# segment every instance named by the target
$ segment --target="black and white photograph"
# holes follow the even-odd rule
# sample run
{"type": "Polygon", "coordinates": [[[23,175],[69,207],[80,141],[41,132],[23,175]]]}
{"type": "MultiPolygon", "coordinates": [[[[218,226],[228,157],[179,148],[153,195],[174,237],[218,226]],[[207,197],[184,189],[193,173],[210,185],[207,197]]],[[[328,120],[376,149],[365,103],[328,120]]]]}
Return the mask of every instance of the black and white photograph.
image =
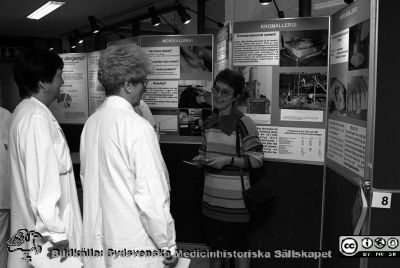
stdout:
{"type": "Polygon", "coordinates": [[[180,69],[181,73],[187,73],[208,72],[212,72],[212,48],[209,46],[180,46],[180,69]]]}
{"type": "Polygon", "coordinates": [[[365,121],[367,120],[368,100],[368,78],[365,76],[349,76],[348,78],[346,99],[347,107],[346,105],[347,116],[365,121]]]}
{"type": "Polygon", "coordinates": [[[281,31],[280,67],[307,66],[327,66],[328,48],[328,30],[305,30],[303,31],[281,31]]]}
{"type": "Polygon", "coordinates": [[[238,106],[240,110],[244,113],[253,114],[270,114],[272,109],[270,109],[272,94],[272,86],[271,82],[272,74],[272,68],[267,66],[239,66],[234,68],[236,70],[244,76],[245,80],[245,87],[243,92],[241,96],[238,101],[238,106]]]}
{"type": "Polygon", "coordinates": [[[347,102],[346,93],[347,93],[346,86],[347,88],[346,83],[343,83],[343,78],[335,77],[330,79],[329,86],[328,112],[331,115],[346,116],[347,110],[347,102]]]}
{"type": "Polygon", "coordinates": [[[178,108],[212,108],[212,93],[203,86],[198,84],[189,84],[185,83],[178,86],[178,108]]]}
{"type": "Polygon", "coordinates": [[[349,32],[349,70],[355,70],[368,68],[369,62],[369,51],[370,23],[370,19],[360,23],[354,26],[350,27],[349,32]]]}
{"type": "Polygon", "coordinates": [[[281,73],[279,76],[279,105],[280,109],[310,110],[325,110],[327,90],[327,73],[298,73],[281,73]]]}
{"type": "Polygon", "coordinates": [[[211,115],[211,109],[179,109],[178,121],[179,133],[180,136],[201,136],[202,134],[202,126],[205,119],[211,115]]]}

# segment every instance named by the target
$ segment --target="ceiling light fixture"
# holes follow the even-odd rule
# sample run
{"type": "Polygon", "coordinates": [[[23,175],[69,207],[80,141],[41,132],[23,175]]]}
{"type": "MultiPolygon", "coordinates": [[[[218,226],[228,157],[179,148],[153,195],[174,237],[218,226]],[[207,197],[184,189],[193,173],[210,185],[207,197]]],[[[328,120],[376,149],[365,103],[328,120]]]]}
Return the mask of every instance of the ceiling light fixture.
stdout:
{"type": "Polygon", "coordinates": [[[89,16],[88,18],[90,26],[91,26],[91,32],[94,34],[98,33],[99,31],[100,33],[100,28],[97,23],[97,19],[93,16],[89,16]]]}
{"type": "Polygon", "coordinates": [[[202,17],[211,21],[216,24],[217,24],[217,25],[219,28],[223,28],[224,26],[225,25],[220,22],[218,22],[202,14],[201,14],[198,12],[192,9],[187,6],[186,5],[186,9],[202,17]]]}
{"type": "Polygon", "coordinates": [[[85,41],[84,40],[81,34],[76,30],[73,31],[73,32],[75,40],[77,40],[78,43],[81,44],[85,41]]]}
{"type": "Polygon", "coordinates": [[[65,2],[59,1],[50,1],[48,2],[36,10],[34,12],[27,16],[27,18],[31,19],[38,20],[57,9],[63,5],[65,4],[65,2]]]}
{"type": "Polygon", "coordinates": [[[70,44],[70,48],[74,49],[78,46],[77,45],[75,38],[72,36],[68,36],[68,40],[70,44]]]}
{"type": "Polygon", "coordinates": [[[184,7],[180,4],[177,4],[175,8],[179,15],[183,24],[188,24],[191,20],[191,19],[190,15],[187,14],[184,7]]]}
{"type": "Polygon", "coordinates": [[[160,25],[161,23],[161,21],[157,14],[155,7],[150,7],[149,9],[149,13],[151,20],[152,25],[156,27],[160,25]]]}
{"type": "Polygon", "coordinates": [[[260,4],[262,5],[266,5],[270,4],[272,0],[259,0],[260,4]]]}

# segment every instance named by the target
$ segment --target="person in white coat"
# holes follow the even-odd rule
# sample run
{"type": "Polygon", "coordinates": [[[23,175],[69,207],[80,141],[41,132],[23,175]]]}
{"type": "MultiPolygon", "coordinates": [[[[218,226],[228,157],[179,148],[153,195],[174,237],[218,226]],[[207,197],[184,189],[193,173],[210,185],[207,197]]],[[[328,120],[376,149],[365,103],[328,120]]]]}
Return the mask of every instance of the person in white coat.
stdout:
{"type": "Polygon", "coordinates": [[[94,114],[90,116],[85,125],[81,137],[80,149],[81,161],[81,177],[83,188],[83,234],[83,247],[105,252],[104,258],[94,257],[84,259],[85,268],[115,267],[120,268],[136,267],[140,268],[153,267],[174,267],[177,263],[174,221],[170,212],[170,199],[166,173],[156,134],[150,123],[136,113],[133,107],[139,104],[147,80],[146,76],[152,69],[151,61],[138,45],[130,44],[109,46],[100,56],[98,78],[104,88],[107,96],[104,102],[94,114]],[[139,251],[168,252],[173,256],[168,259],[168,254],[163,258],[155,254],[151,257],[133,256],[139,251]],[[124,252],[131,250],[124,257],[111,254],[117,250],[124,252]]]}
{"type": "Polygon", "coordinates": [[[9,111],[1,107],[0,108],[0,267],[7,267],[7,241],[9,237],[9,211],[10,207],[9,202],[9,193],[10,189],[9,185],[8,150],[8,141],[9,121],[11,115],[9,111]]]}
{"type": "MultiPolygon", "coordinates": [[[[22,100],[15,109],[11,121],[9,136],[10,175],[11,183],[11,236],[15,235],[19,230],[23,229],[40,233],[44,241],[52,242],[52,248],[63,249],[80,249],[82,230],[81,216],[69,148],[61,128],[48,107],[56,98],[60,91],[60,87],[64,82],[62,76],[63,61],[57,54],[45,49],[37,49],[33,48],[26,51],[16,59],[14,66],[14,79],[19,89],[22,100]]],[[[17,250],[9,253],[8,262],[8,268],[30,267],[28,263],[22,259],[24,255],[23,251],[17,250]]],[[[39,241],[30,241],[19,245],[24,249],[32,248],[32,244],[39,241]]]]}

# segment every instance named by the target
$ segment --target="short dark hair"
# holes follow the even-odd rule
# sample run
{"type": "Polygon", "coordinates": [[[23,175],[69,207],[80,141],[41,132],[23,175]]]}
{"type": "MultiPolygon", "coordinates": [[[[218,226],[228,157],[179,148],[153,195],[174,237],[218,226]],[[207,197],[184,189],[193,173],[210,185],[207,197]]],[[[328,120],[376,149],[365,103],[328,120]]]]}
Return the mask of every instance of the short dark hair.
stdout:
{"type": "Polygon", "coordinates": [[[21,98],[29,97],[34,93],[39,93],[38,81],[51,83],[58,69],[63,69],[63,61],[59,55],[53,52],[46,49],[32,48],[27,50],[21,54],[17,57],[13,67],[14,79],[18,87],[21,98]]]}
{"type": "Polygon", "coordinates": [[[219,81],[224,83],[226,84],[233,89],[234,89],[234,96],[236,96],[241,95],[245,86],[245,79],[243,75],[238,72],[234,71],[230,69],[224,69],[218,73],[214,81],[214,85],[219,81]]]}

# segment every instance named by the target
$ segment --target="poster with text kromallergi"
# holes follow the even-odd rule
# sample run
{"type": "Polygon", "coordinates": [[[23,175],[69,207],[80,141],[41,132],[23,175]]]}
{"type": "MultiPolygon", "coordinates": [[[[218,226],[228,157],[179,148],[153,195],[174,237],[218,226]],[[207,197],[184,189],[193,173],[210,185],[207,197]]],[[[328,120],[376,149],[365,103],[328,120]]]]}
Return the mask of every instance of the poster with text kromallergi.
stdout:
{"type": "Polygon", "coordinates": [[[347,178],[364,178],[365,174],[366,139],[367,131],[367,117],[370,92],[369,78],[370,32],[370,1],[359,1],[332,15],[331,20],[330,53],[328,90],[329,88],[328,105],[327,154],[326,165],[347,178]]]}
{"type": "Polygon", "coordinates": [[[153,62],[153,73],[148,75],[149,81],[147,85],[146,91],[143,95],[143,99],[148,105],[152,111],[156,123],[160,130],[161,137],[161,141],[199,141],[201,134],[201,123],[211,114],[212,106],[212,100],[211,91],[213,75],[213,35],[161,35],[157,36],[140,36],[140,45],[153,62]]]}
{"type": "Polygon", "coordinates": [[[264,156],[268,159],[272,159],[320,164],[324,163],[327,85],[327,78],[329,21],[329,17],[316,17],[314,18],[299,18],[275,19],[259,21],[233,22],[232,31],[232,54],[231,59],[233,68],[244,75],[246,82],[246,90],[238,104],[239,108],[256,123],[264,148],[264,156]]]}
{"type": "Polygon", "coordinates": [[[60,92],[56,99],[51,103],[49,108],[52,112],[59,123],[76,124],[84,124],[88,117],[87,81],[87,53],[66,53],[59,56],[63,59],[64,64],[62,76],[64,83],[60,88],[60,92]]]}

